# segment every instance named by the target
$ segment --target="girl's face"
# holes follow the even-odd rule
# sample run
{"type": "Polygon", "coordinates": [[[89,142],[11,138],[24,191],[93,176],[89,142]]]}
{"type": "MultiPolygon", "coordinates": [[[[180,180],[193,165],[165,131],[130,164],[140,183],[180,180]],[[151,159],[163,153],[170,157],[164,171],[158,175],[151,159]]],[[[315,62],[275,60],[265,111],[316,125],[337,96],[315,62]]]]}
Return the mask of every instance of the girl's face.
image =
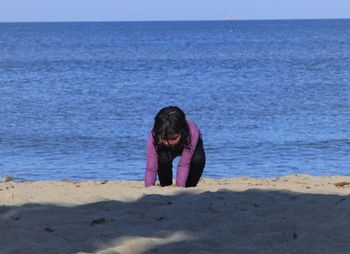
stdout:
{"type": "Polygon", "coordinates": [[[168,139],[160,138],[160,143],[166,145],[166,146],[170,146],[178,144],[181,138],[181,134],[177,134],[172,137],[168,139]]]}

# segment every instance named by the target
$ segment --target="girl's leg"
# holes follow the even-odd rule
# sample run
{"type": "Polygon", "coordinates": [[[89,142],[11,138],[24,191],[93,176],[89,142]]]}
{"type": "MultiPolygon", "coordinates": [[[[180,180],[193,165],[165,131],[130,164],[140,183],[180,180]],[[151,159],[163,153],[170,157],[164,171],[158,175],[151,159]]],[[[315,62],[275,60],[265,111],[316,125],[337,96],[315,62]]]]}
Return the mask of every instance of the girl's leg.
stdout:
{"type": "Polygon", "coordinates": [[[186,187],[195,187],[198,183],[203,172],[203,170],[205,166],[205,153],[202,139],[198,139],[198,143],[191,160],[189,175],[186,182],[186,187]]]}
{"type": "Polygon", "coordinates": [[[172,169],[172,164],[173,160],[171,155],[169,152],[165,151],[161,151],[158,155],[158,176],[160,184],[162,187],[172,185],[172,176],[173,178],[172,169]]]}

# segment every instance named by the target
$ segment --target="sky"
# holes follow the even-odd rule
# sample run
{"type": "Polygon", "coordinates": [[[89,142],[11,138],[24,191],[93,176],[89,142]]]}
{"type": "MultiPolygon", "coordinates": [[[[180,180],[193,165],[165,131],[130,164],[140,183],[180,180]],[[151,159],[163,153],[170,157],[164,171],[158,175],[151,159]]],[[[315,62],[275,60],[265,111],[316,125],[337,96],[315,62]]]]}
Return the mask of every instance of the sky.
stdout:
{"type": "Polygon", "coordinates": [[[0,0],[0,22],[76,21],[146,21],[169,20],[224,20],[231,16],[239,20],[272,19],[313,19],[336,18],[350,18],[350,0],[0,0]]]}

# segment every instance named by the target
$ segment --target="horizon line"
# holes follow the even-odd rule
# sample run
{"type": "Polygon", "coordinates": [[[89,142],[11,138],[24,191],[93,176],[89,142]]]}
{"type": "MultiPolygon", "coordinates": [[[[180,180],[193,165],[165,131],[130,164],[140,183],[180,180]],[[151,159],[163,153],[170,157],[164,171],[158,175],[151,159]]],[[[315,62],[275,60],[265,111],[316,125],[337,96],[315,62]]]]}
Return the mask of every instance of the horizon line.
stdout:
{"type": "Polygon", "coordinates": [[[189,20],[191,19],[177,20],[80,20],[61,20],[63,21],[58,20],[29,21],[0,21],[0,23],[100,23],[98,22],[105,23],[130,23],[157,22],[210,22],[208,21],[215,22],[219,22],[226,21],[230,22],[245,21],[293,21],[298,20],[302,21],[303,20],[307,21],[310,20],[310,21],[315,20],[346,20],[350,19],[350,18],[272,18],[264,19],[266,18],[248,19],[242,19],[236,18],[230,19],[229,17],[225,19],[197,19],[189,20]]]}

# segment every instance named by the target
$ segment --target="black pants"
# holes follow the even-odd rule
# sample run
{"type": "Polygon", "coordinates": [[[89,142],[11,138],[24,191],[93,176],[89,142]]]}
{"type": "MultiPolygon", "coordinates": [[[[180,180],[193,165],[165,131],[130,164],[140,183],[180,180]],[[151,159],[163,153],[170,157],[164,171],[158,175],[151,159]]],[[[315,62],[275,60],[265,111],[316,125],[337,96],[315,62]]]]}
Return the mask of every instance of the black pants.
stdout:
{"type": "MultiPolygon", "coordinates": [[[[172,185],[172,181],[173,175],[172,169],[173,165],[172,164],[175,157],[181,155],[183,148],[178,147],[168,148],[164,146],[158,150],[158,176],[160,183],[161,187],[172,185]]],[[[189,174],[186,183],[186,187],[194,187],[197,185],[202,174],[205,166],[205,153],[201,137],[198,141],[197,145],[192,157],[190,165],[189,174]]]]}

